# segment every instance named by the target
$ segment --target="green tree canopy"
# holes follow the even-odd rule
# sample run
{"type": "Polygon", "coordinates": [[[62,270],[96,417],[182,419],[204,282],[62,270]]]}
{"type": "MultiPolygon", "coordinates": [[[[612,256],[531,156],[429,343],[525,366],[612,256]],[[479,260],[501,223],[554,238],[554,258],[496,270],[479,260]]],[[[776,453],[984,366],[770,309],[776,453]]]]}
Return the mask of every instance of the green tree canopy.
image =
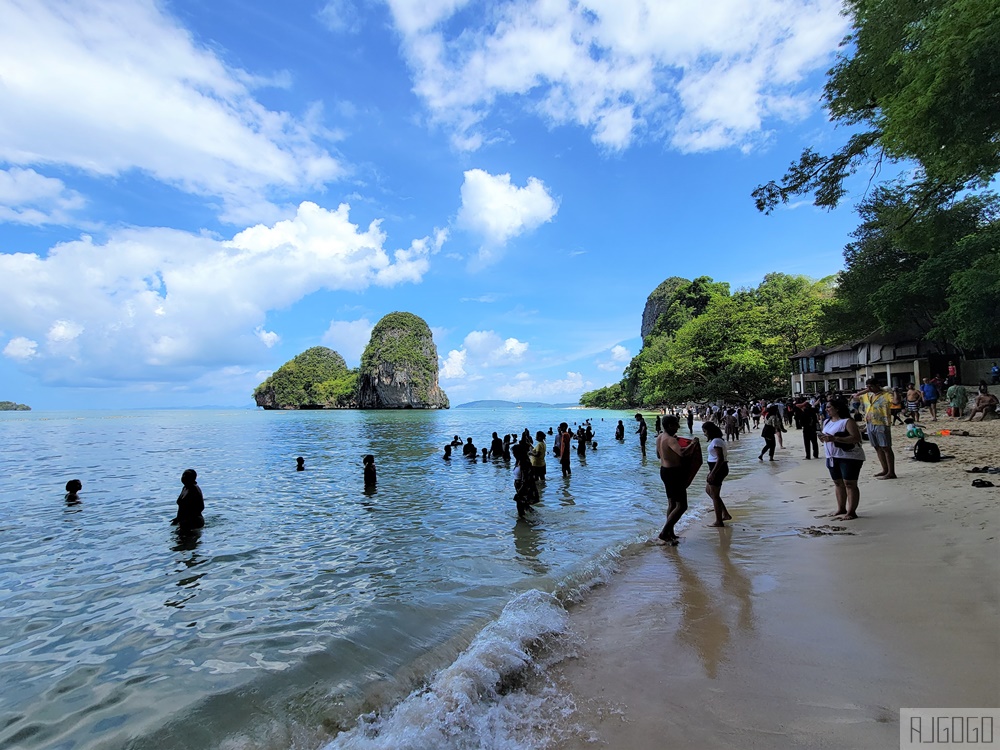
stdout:
{"type": "Polygon", "coordinates": [[[834,121],[857,129],[842,148],[827,156],[807,148],[779,182],[773,181],[758,187],[753,193],[758,209],[767,213],[796,195],[813,193],[816,206],[835,207],[845,194],[844,180],[864,165],[877,169],[882,162],[912,161],[919,165],[910,182],[916,199],[911,207],[917,211],[935,202],[947,201],[964,189],[986,187],[1000,170],[1000,35],[1000,4],[994,0],[846,0],[846,11],[852,18],[852,31],[842,44],[843,52],[831,71],[824,92],[825,103],[834,121]]]}
{"type": "Polygon", "coordinates": [[[343,407],[353,405],[356,395],[358,374],[356,370],[349,370],[342,356],[328,347],[317,346],[306,350],[284,364],[256,388],[253,395],[258,404],[270,408],[298,408],[343,407]]]}

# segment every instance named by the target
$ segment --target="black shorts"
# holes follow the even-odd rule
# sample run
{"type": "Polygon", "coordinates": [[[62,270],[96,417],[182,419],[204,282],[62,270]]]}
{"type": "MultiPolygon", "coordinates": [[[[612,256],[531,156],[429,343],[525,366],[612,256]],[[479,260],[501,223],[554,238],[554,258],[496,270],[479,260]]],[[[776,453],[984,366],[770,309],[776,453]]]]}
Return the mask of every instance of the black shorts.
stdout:
{"type": "Polygon", "coordinates": [[[863,461],[861,460],[838,458],[827,459],[828,469],[832,479],[835,481],[841,480],[846,481],[857,481],[860,475],[863,461]]]}
{"type": "Polygon", "coordinates": [[[707,481],[707,484],[718,487],[722,485],[723,482],[729,473],[728,463],[724,463],[717,471],[715,468],[717,462],[708,462],[709,472],[709,476],[711,476],[713,471],[715,471],[714,481],[707,481]]]}
{"type": "Polygon", "coordinates": [[[681,501],[686,502],[686,475],[683,467],[666,467],[660,466],[660,477],[664,485],[666,494],[669,499],[679,503],[681,501]]]}

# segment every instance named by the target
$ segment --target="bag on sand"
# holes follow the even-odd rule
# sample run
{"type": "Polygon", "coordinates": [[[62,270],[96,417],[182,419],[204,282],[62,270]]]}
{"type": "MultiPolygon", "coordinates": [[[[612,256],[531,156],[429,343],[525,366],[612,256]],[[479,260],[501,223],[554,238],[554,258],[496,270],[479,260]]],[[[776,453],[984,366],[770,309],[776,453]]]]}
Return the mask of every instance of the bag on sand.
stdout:
{"type": "MultiPolygon", "coordinates": [[[[698,450],[682,456],[682,466],[685,470],[685,487],[689,487],[693,481],[703,463],[702,452],[698,450]]],[[[692,441],[686,438],[678,437],[677,440],[681,448],[687,447],[692,441]]]]}
{"type": "Polygon", "coordinates": [[[932,462],[936,462],[940,461],[941,457],[939,446],[935,443],[928,442],[922,438],[917,440],[913,447],[914,457],[917,461],[932,462]]]}

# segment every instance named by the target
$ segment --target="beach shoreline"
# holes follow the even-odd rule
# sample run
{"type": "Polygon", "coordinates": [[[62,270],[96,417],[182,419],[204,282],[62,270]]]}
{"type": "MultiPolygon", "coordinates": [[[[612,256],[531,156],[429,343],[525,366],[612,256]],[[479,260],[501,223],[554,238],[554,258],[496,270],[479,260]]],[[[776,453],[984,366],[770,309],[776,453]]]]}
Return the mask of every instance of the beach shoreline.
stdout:
{"type": "MultiPolygon", "coordinates": [[[[579,642],[575,656],[555,668],[554,680],[577,704],[575,737],[558,744],[564,750],[595,746],[647,748],[813,747],[862,748],[898,746],[900,707],[996,707],[1000,701],[1000,547],[1000,476],[994,488],[973,488],[969,467],[1000,464],[1000,423],[938,422],[935,429],[967,428],[972,436],[927,436],[940,444],[945,460],[935,464],[912,461],[902,429],[895,432],[899,480],[876,481],[877,462],[869,446],[861,480],[861,519],[845,522],[819,517],[834,508],[832,486],[822,461],[803,461],[797,433],[789,433],[776,460],[722,491],[736,520],[727,530],[707,528],[705,518],[689,525],[679,548],[652,548],[625,561],[613,580],[570,609],[570,628],[579,642]]],[[[689,491],[693,508],[709,502],[698,479],[689,491]]]]}

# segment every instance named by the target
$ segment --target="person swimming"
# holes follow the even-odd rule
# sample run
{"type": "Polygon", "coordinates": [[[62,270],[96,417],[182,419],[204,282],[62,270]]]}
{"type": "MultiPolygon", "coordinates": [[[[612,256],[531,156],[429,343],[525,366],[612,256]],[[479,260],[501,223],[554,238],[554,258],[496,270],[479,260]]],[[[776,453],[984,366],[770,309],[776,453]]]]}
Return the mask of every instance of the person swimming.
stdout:
{"type": "Polygon", "coordinates": [[[198,529],[204,526],[203,512],[204,508],[204,499],[201,489],[197,483],[197,472],[193,469],[187,469],[182,474],[181,480],[183,488],[177,499],[178,512],[171,524],[176,525],[182,530],[198,529]]]}
{"type": "Polygon", "coordinates": [[[65,486],[66,493],[64,499],[69,504],[76,504],[80,502],[78,493],[82,490],[82,482],[78,479],[70,479],[65,486]]]}

